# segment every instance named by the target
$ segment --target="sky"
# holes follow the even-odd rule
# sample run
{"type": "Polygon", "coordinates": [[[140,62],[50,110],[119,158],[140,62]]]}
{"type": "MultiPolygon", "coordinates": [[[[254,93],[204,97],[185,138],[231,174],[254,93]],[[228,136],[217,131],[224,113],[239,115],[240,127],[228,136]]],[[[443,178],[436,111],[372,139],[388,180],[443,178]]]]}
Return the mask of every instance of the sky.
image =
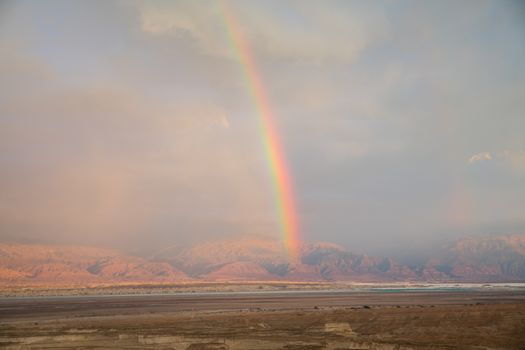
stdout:
{"type": "Polygon", "coordinates": [[[228,35],[223,7],[228,6],[250,48],[270,103],[292,180],[301,240],[337,242],[352,251],[410,259],[432,250],[437,244],[466,235],[525,233],[525,3],[518,1],[221,1],[0,1],[0,240],[28,242],[105,245],[127,250],[150,249],[236,235],[267,235],[280,238],[277,205],[257,113],[240,60],[228,35]]]}

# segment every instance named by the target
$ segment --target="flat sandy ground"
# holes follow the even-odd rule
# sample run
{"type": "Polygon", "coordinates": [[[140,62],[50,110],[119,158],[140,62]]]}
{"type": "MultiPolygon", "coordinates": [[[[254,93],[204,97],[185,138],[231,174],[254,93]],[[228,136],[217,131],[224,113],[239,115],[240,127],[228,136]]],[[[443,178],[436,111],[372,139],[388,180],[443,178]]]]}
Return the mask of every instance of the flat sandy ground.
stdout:
{"type": "Polygon", "coordinates": [[[521,291],[399,291],[394,292],[316,291],[311,292],[231,293],[125,296],[44,297],[34,298],[0,298],[0,348],[13,349],[48,349],[52,348],[97,349],[119,348],[134,349],[381,349],[525,349],[525,293],[521,291]]]}

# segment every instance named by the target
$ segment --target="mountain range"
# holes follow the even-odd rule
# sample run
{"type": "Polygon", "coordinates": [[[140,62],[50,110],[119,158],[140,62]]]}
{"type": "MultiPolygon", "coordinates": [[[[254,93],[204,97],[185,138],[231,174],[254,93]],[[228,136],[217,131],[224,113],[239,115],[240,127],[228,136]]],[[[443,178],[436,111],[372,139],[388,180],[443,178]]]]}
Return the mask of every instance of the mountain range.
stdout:
{"type": "Polygon", "coordinates": [[[173,246],[165,248],[147,257],[134,256],[110,249],[83,246],[37,245],[10,243],[0,243],[0,283],[7,285],[13,284],[94,283],[173,283],[195,281],[322,281],[391,282],[397,281],[458,282],[494,282],[525,281],[525,235],[477,236],[464,238],[442,247],[424,263],[416,266],[407,266],[389,258],[375,257],[350,252],[337,244],[322,242],[306,242],[301,245],[298,261],[289,261],[285,248],[281,242],[263,237],[240,237],[203,243],[188,247],[173,246]]]}

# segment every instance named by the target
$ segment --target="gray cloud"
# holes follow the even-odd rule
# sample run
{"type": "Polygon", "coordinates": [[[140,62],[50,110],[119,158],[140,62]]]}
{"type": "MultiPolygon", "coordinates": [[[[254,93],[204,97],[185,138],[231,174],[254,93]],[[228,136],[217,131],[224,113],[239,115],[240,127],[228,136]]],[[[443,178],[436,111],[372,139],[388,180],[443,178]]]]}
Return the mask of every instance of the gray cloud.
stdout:
{"type": "Polygon", "coordinates": [[[378,37],[382,36],[386,30],[385,16],[380,5],[356,4],[352,7],[342,6],[335,8],[314,2],[273,2],[262,3],[254,1],[194,2],[138,2],[141,29],[146,33],[157,36],[187,37],[206,53],[222,56],[231,56],[231,44],[225,29],[228,16],[224,13],[230,13],[237,18],[238,25],[256,53],[275,58],[317,62],[327,60],[334,60],[348,62],[354,60],[362,50],[378,37]]]}
{"type": "MultiPolygon", "coordinates": [[[[0,237],[24,240],[106,243],[131,249],[147,245],[156,246],[235,233],[264,233],[278,236],[275,201],[257,122],[257,114],[226,31],[218,2],[119,2],[22,1],[10,3],[0,17],[0,169],[0,237]]],[[[517,2],[478,1],[425,3],[417,2],[283,2],[228,1],[252,48],[273,108],[294,178],[303,238],[330,240],[357,251],[403,254],[458,235],[525,229],[524,137],[525,63],[524,25],[517,2]]]]}

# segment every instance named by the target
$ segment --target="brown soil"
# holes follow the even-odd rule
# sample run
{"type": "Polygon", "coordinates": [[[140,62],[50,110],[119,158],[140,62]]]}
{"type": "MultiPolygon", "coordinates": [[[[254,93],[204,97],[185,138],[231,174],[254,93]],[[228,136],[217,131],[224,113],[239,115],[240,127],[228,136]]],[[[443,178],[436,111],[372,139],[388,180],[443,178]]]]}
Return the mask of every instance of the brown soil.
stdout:
{"type": "Polygon", "coordinates": [[[0,300],[0,347],[11,349],[79,348],[84,349],[120,348],[135,349],[340,349],[525,349],[525,298],[524,294],[470,293],[443,293],[367,293],[298,295],[294,294],[268,295],[196,296],[183,298],[179,296],[163,297],[127,297],[18,299],[0,300]]]}

